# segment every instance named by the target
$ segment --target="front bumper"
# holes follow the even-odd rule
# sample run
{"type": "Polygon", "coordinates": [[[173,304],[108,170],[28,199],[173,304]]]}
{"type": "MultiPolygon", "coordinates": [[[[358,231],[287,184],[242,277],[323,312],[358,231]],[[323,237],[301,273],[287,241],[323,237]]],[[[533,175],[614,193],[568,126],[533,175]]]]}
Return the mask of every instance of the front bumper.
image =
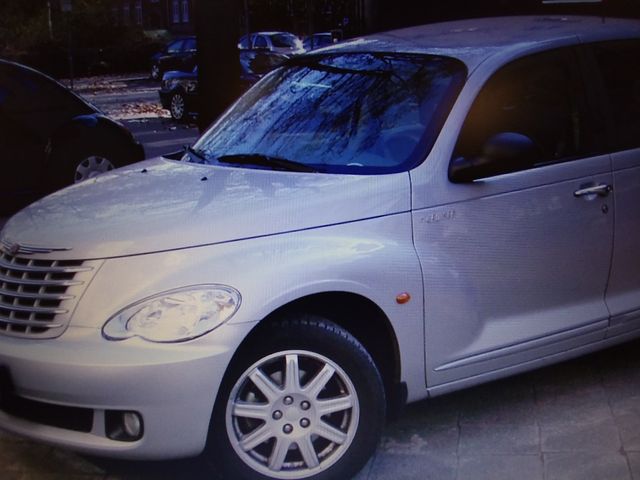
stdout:
{"type": "MultiPolygon", "coordinates": [[[[210,418],[220,382],[237,345],[249,327],[225,325],[201,339],[179,344],[155,344],[134,338],[119,342],[104,341],[99,329],[71,327],[57,340],[30,340],[0,337],[0,367],[9,372],[13,398],[27,405],[32,404],[71,407],[90,416],[88,431],[78,431],[60,426],[54,426],[39,417],[17,416],[0,410],[0,428],[36,440],[89,454],[132,459],[162,459],[192,456],[201,452],[206,441],[210,418]],[[143,436],[137,441],[121,441],[108,438],[105,425],[105,411],[134,411],[141,415],[143,422],[143,436]]],[[[8,391],[0,392],[6,398],[8,391]]]]}

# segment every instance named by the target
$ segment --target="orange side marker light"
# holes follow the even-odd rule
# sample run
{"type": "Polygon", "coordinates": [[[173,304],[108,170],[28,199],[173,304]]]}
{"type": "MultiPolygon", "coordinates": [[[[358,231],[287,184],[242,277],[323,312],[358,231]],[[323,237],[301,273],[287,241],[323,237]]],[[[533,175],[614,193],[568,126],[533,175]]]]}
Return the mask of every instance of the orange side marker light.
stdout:
{"type": "Polygon", "coordinates": [[[404,292],[399,294],[396,296],[396,302],[399,304],[405,304],[409,302],[411,298],[410,294],[408,292],[404,292]]]}

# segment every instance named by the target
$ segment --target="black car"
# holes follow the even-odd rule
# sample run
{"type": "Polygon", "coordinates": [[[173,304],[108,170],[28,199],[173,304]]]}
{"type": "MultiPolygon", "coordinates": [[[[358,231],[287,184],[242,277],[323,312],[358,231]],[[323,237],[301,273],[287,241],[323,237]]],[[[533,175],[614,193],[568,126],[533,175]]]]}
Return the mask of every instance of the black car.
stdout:
{"type": "Polygon", "coordinates": [[[163,76],[165,72],[175,70],[188,72],[192,71],[196,64],[197,46],[196,37],[192,36],[177,39],[167,44],[163,50],[153,55],[151,59],[151,77],[155,80],[160,80],[163,76]]]}
{"type": "Polygon", "coordinates": [[[51,78],[31,68],[12,62],[0,60],[0,144],[2,176],[0,191],[0,215],[11,213],[43,195],[75,182],[83,180],[120,166],[144,159],[144,149],[122,125],[106,117],[95,107],[85,101],[51,78]]]}
{"type": "Polygon", "coordinates": [[[196,112],[197,88],[197,66],[191,71],[187,72],[181,71],[172,71],[166,72],[163,76],[161,86],[159,93],[162,106],[169,111],[173,119],[179,121],[184,121],[196,112]]]}

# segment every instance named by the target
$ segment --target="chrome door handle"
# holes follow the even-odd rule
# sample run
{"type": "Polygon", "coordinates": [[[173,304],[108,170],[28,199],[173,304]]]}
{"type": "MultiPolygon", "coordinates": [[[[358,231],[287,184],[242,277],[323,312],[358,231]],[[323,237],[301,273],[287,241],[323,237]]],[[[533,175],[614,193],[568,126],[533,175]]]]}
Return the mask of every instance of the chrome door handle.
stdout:
{"type": "Polygon", "coordinates": [[[593,186],[578,189],[574,192],[574,196],[577,197],[587,196],[591,195],[606,196],[612,191],[611,185],[605,184],[593,186]]]}

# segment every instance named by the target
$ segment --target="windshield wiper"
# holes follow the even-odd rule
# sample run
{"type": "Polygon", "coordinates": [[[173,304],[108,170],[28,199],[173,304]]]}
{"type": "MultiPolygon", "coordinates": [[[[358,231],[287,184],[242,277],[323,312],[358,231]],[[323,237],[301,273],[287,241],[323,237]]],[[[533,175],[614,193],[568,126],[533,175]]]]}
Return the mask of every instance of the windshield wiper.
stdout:
{"type": "Polygon", "coordinates": [[[199,163],[207,163],[208,161],[204,153],[199,150],[194,149],[192,146],[185,146],[185,151],[191,154],[197,158],[202,162],[199,163]]]}
{"type": "Polygon", "coordinates": [[[372,69],[368,70],[364,69],[358,69],[342,67],[332,65],[328,65],[317,62],[316,63],[304,65],[317,70],[323,71],[331,73],[344,74],[353,74],[371,76],[381,76],[386,77],[392,75],[392,72],[386,70],[376,69],[372,69]]]}
{"type": "Polygon", "coordinates": [[[244,165],[250,165],[270,167],[274,169],[289,171],[308,172],[317,172],[318,170],[312,166],[278,157],[261,154],[236,154],[224,155],[217,158],[219,162],[224,163],[244,165]]]}
{"type": "MultiPolygon", "coordinates": [[[[391,69],[385,69],[373,68],[369,69],[365,68],[353,68],[323,63],[321,62],[327,58],[323,56],[308,56],[310,57],[297,58],[289,61],[289,65],[302,66],[314,69],[339,74],[355,74],[377,76],[389,76],[394,75],[391,69]]],[[[373,56],[377,58],[377,55],[368,54],[373,56]]]]}

